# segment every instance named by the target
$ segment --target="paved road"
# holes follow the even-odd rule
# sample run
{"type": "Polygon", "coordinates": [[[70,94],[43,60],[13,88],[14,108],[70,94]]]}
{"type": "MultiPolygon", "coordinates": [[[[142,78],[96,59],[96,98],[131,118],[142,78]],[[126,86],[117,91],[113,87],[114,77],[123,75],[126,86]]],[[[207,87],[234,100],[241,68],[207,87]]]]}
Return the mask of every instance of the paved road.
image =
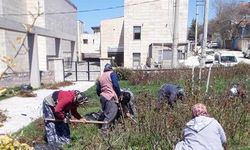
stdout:
{"type": "MultiPolygon", "coordinates": [[[[34,92],[37,94],[37,97],[26,98],[20,97],[14,97],[6,99],[7,100],[0,101],[0,110],[4,111],[5,115],[7,115],[8,118],[7,118],[6,122],[4,122],[2,127],[0,127],[0,134],[10,134],[16,132],[29,124],[33,121],[37,119],[42,116],[42,110],[41,110],[43,98],[52,93],[55,90],[41,89],[34,92]]],[[[76,90],[85,91],[94,85],[94,82],[75,82],[75,84],[70,86],[60,88],[60,89],[65,90],[76,90]]]]}

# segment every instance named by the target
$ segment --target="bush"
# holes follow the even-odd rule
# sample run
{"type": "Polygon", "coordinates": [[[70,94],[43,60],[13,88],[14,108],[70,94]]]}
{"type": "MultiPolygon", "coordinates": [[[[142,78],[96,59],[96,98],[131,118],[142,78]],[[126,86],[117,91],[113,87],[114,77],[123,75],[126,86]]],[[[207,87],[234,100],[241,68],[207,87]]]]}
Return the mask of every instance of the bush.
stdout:
{"type": "Polygon", "coordinates": [[[117,73],[119,80],[128,80],[129,76],[132,74],[132,70],[131,69],[123,68],[116,68],[113,70],[117,73]]]}

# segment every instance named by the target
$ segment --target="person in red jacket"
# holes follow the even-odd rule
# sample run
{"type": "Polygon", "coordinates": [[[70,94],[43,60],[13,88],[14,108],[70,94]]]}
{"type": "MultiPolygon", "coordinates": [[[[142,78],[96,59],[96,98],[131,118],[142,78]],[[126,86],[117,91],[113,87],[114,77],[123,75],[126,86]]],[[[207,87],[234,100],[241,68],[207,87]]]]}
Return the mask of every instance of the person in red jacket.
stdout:
{"type": "Polygon", "coordinates": [[[48,144],[49,145],[53,145],[59,147],[60,147],[65,144],[69,144],[70,142],[70,131],[68,121],[71,117],[71,115],[75,118],[83,121],[87,121],[77,112],[77,107],[86,102],[87,98],[85,94],[84,93],[77,90],[71,91],[65,91],[59,90],[61,91],[56,91],[54,92],[50,95],[44,98],[43,105],[43,112],[45,127],[45,140],[48,144]],[[59,121],[47,121],[47,119],[54,119],[59,121]]]}

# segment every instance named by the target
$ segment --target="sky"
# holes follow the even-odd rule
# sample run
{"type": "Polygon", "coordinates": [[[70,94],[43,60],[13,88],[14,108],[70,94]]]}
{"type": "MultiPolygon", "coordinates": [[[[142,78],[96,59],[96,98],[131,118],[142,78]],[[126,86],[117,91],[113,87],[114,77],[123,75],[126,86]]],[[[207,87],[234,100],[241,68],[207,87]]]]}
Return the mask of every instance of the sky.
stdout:
{"type": "MultiPolygon", "coordinates": [[[[118,9],[113,9],[100,11],[90,12],[78,13],[78,20],[80,20],[84,22],[84,26],[85,26],[84,30],[88,32],[92,32],[91,29],[92,26],[99,26],[101,20],[113,18],[123,16],[123,8],[116,8],[118,9]]],[[[118,6],[122,6],[123,4],[123,0],[91,0],[86,3],[87,0],[72,0],[73,3],[77,6],[78,10],[78,11],[95,9],[113,7],[118,6]]],[[[189,5],[188,24],[190,27],[191,22],[195,17],[195,4],[196,0],[189,0],[189,5]]],[[[209,0],[209,19],[210,19],[214,18],[216,14],[215,12],[214,5],[213,7],[214,0],[209,0]]],[[[204,6],[199,6],[199,23],[202,24],[204,15],[203,12],[204,6]]],[[[243,1],[249,1],[247,0],[240,0],[243,1]]]]}

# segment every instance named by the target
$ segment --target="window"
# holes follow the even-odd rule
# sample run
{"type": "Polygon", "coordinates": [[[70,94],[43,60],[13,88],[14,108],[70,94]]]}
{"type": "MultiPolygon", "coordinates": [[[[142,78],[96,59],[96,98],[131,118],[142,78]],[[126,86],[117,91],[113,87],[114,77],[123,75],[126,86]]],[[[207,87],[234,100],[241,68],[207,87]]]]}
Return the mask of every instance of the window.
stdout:
{"type": "Polygon", "coordinates": [[[134,38],[133,36],[134,40],[140,40],[141,38],[141,26],[134,26],[133,29],[133,34],[134,38]]]}
{"type": "Polygon", "coordinates": [[[88,39],[83,39],[83,44],[88,44],[88,39]]]}
{"type": "Polygon", "coordinates": [[[234,56],[222,56],[221,59],[222,64],[223,63],[236,62],[237,62],[236,57],[234,56]]]}
{"type": "Polygon", "coordinates": [[[141,57],[140,53],[133,53],[133,67],[137,67],[140,66],[141,57]]]}
{"type": "Polygon", "coordinates": [[[171,60],[172,58],[172,53],[171,49],[166,49],[162,50],[159,50],[158,53],[158,62],[161,62],[163,60],[171,60]]]}

